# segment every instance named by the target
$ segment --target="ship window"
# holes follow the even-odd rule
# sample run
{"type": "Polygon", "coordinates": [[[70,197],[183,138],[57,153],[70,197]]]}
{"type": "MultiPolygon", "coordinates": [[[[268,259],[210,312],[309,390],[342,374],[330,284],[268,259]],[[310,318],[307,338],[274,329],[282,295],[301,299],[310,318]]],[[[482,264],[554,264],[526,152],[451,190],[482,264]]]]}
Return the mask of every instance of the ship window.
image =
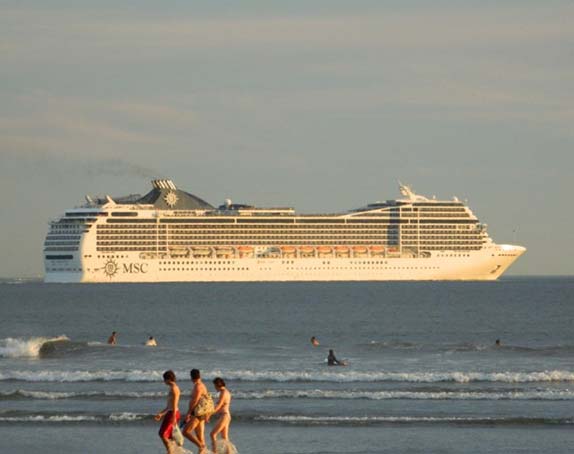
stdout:
{"type": "Polygon", "coordinates": [[[139,213],[135,212],[113,212],[112,211],[111,216],[116,217],[137,217],[139,213]]]}

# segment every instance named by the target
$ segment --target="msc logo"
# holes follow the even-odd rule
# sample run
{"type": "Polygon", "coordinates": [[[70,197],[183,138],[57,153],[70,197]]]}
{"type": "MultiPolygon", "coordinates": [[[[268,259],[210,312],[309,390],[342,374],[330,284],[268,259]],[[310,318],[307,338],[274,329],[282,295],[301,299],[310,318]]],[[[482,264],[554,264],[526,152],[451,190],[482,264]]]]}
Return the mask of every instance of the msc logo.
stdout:
{"type": "Polygon", "coordinates": [[[115,260],[109,259],[105,264],[103,268],[103,273],[111,279],[120,271],[125,274],[144,274],[148,272],[148,264],[144,263],[125,263],[120,266],[115,260]]]}
{"type": "Polygon", "coordinates": [[[118,265],[112,258],[105,263],[104,269],[103,267],[104,272],[110,279],[116,274],[118,270],[118,265]]]}
{"type": "Polygon", "coordinates": [[[140,264],[141,263],[131,263],[127,264],[123,264],[123,271],[124,273],[133,274],[143,274],[147,273],[148,269],[148,264],[144,263],[140,264]]]}

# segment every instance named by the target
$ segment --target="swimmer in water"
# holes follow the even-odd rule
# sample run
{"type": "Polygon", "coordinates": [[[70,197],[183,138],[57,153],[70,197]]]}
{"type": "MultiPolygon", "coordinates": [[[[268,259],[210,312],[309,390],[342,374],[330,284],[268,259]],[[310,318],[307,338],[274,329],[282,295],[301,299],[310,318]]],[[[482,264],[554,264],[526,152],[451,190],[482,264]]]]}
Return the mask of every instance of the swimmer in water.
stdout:
{"type": "Polygon", "coordinates": [[[147,346],[157,346],[157,343],[154,337],[153,336],[149,336],[149,337],[145,344],[147,346]]]}
{"type": "Polygon", "coordinates": [[[117,343],[117,332],[115,331],[114,330],[108,339],[107,342],[109,345],[116,345],[117,343]]]}
{"type": "Polygon", "coordinates": [[[216,440],[219,433],[221,433],[222,439],[228,442],[229,440],[229,427],[231,420],[230,406],[231,398],[231,393],[227,389],[224,380],[217,376],[213,381],[215,387],[219,394],[219,400],[213,412],[219,414],[219,418],[210,434],[210,436],[212,443],[212,449],[213,453],[217,454],[216,440]]]}
{"type": "Polygon", "coordinates": [[[312,336],[310,340],[311,344],[314,346],[318,346],[320,345],[319,342],[315,336],[312,336]]]}

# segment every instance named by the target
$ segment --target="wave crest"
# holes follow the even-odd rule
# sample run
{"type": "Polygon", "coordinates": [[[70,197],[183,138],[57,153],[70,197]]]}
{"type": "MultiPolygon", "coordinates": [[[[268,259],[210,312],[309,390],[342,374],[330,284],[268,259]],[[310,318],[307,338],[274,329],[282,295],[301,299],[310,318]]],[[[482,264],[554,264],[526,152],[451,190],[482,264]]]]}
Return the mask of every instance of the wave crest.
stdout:
{"type": "Polygon", "coordinates": [[[20,358],[18,357],[28,358],[39,357],[43,346],[48,343],[59,342],[66,342],[70,340],[66,335],[59,336],[50,338],[46,337],[18,338],[6,338],[0,340],[0,357],[9,358],[20,358]]]}

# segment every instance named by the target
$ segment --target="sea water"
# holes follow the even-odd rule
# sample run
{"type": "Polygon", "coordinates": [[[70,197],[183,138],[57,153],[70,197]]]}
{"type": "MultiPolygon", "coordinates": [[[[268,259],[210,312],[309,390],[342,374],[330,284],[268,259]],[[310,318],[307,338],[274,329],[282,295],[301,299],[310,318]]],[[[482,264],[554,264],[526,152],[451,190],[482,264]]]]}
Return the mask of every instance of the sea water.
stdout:
{"type": "Polygon", "coordinates": [[[299,283],[139,284],[60,285],[18,280],[0,281],[0,453],[163,453],[153,415],[164,408],[167,389],[160,378],[165,370],[174,369],[183,394],[180,409],[185,412],[190,393],[189,369],[199,368],[211,392],[214,376],[224,377],[233,396],[231,438],[240,453],[492,453],[496,452],[567,453],[574,444],[574,278],[505,278],[497,282],[299,283]],[[345,367],[327,367],[326,358],[329,348],[349,365],[345,367]],[[110,347],[105,341],[112,331],[118,331],[118,344],[110,347]],[[158,347],[143,346],[150,334],[158,340],[158,347]],[[320,346],[311,346],[310,336],[317,336],[320,346]]]}

